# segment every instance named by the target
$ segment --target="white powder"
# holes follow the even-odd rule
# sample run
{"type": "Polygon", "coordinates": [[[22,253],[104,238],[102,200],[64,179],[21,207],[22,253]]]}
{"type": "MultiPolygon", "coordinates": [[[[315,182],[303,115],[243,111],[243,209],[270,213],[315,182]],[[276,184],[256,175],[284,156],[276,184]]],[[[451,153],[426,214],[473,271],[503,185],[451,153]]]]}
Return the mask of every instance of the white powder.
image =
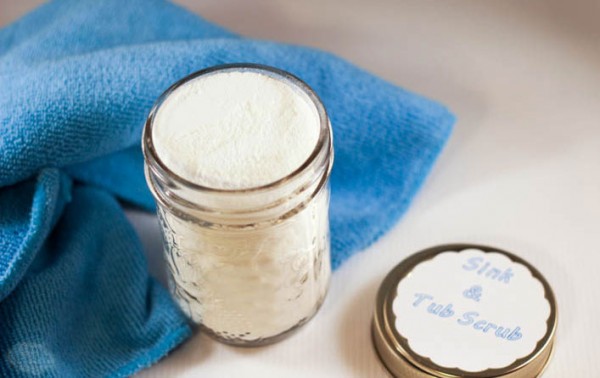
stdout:
{"type": "Polygon", "coordinates": [[[242,72],[220,72],[194,79],[178,89],[166,99],[156,116],[153,137],[156,151],[161,160],[176,174],[199,185],[221,189],[241,189],[265,185],[284,177],[299,167],[309,156],[316,145],[319,134],[319,116],[313,104],[289,85],[266,75],[250,71],[242,72]]]}
{"type": "MultiPolygon", "coordinates": [[[[180,306],[189,317],[225,341],[242,344],[259,342],[282,333],[306,321],[316,312],[326,293],[330,274],[328,220],[328,190],[325,186],[302,210],[288,219],[275,225],[241,230],[213,229],[188,218],[182,219],[160,205],[159,213],[166,246],[167,261],[171,274],[171,290],[180,306]]],[[[265,185],[289,175],[306,161],[316,146],[320,128],[320,120],[316,108],[307,95],[288,83],[260,73],[249,71],[217,72],[191,80],[172,93],[159,108],[154,121],[152,137],[156,152],[165,165],[178,175],[197,184],[220,189],[242,189],[265,185]]],[[[235,203],[236,196],[227,196],[227,204],[235,203]]]]}

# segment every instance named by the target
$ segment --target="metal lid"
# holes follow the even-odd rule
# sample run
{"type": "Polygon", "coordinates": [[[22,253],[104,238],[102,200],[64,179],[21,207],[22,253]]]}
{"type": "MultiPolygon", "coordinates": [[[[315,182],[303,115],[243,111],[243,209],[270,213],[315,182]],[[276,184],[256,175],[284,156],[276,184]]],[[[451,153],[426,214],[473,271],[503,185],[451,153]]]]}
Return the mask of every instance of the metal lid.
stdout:
{"type": "Polygon", "coordinates": [[[373,323],[373,340],[379,356],[391,373],[399,377],[476,377],[480,378],[501,377],[539,377],[551,358],[557,321],[556,301],[551,288],[541,273],[526,261],[508,252],[495,248],[477,245],[455,244],[430,248],[410,256],[394,268],[384,280],[378,292],[373,323]]]}

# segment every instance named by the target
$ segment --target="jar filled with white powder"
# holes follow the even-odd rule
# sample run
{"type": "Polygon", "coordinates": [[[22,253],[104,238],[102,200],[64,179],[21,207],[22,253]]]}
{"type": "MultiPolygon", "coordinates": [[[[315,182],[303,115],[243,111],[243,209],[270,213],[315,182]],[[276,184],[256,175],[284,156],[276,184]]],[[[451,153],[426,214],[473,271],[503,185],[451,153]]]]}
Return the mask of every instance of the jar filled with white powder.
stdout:
{"type": "Polygon", "coordinates": [[[211,335],[224,342],[239,345],[260,345],[274,341],[309,320],[319,308],[327,291],[330,274],[330,249],[328,215],[329,197],[328,182],[333,160],[331,128],[324,108],[317,96],[304,82],[288,73],[261,65],[238,64],[214,67],[192,74],[173,85],[158,99],[145,125],[143,143],[147,181],[157,202],[172,295],[185,313],[211,335]]]}

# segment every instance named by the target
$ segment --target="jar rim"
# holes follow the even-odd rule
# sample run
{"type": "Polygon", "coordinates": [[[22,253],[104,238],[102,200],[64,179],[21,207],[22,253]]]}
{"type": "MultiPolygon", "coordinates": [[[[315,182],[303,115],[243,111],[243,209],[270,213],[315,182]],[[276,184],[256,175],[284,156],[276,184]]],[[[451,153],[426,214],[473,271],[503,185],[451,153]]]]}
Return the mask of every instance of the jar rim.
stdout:
{"type": "MultiPolygon", "coordinates": [[[[192,73],[182,78],[173,84],[160,95],[154,104],[145,122],[142,139],[142,149],[145,159],[156,165],[162,173],[166,173],[171,179],[191,189],[198,191],[223,194],[257,193],[271,190],[282,186],[293,180],[301,174],[316,161],[324,147],[332,149],[332,134],[328,116],[325,108],[321,100],[314,90],[300,78],[286,71],[267,65],[252,63],[233,63],[212,66],[192,73]],[[154,119],[161,106],[168,97],[181,86],[199,77],[225,71],[248,71],[261,73],[295,87],[305,93],[316,109],[319,119],[319,135],[316,143],[311,153],[300,166],[285,176],[269,183],[253,187],[237,189],[216,188],[199,184],[183,177],[176,173],[165,164],[157,154],[153,143],[152,132],[154,119]]],[[[328,170],[332,169],[330,163],[328,170]]]]}

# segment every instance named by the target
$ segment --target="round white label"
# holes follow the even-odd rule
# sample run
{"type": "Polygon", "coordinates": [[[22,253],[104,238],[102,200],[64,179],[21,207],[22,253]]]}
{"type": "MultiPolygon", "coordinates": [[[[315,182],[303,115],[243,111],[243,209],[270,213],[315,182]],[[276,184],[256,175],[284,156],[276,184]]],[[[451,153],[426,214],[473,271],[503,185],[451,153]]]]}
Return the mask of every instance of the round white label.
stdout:
{"type": "Polygon", "coordinates": [[[551,311],[542,283],[534,277],[526,266],[512,261],[506,256],[499,253],[486,253],[477,249],[465,249],[460,252],[448,251],[439,254],[434,258],[417,265],[397,286],[397,295],[392,304],[395,317],[395,327],[398,333],[407,339],[409,347],[416,353],[443,367],[475,372],[506,367],[533,352],[537,344],[548,332],[547,322],[551,311]]]}

